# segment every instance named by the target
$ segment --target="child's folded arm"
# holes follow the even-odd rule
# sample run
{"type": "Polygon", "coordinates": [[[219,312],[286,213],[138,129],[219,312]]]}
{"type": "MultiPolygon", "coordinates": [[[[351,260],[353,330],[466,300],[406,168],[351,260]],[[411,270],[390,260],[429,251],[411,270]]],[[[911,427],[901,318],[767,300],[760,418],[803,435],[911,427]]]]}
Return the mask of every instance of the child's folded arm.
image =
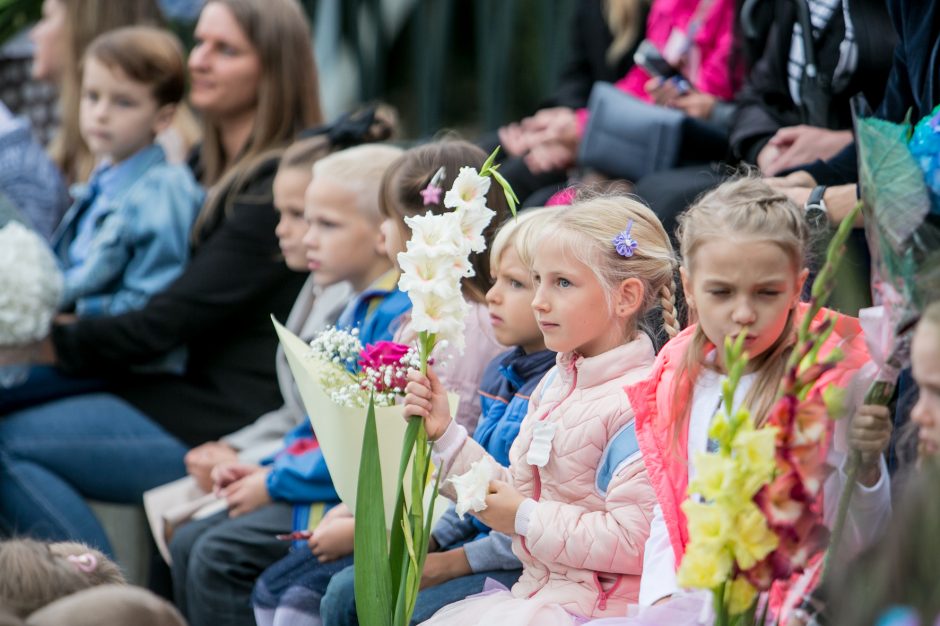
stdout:
{"type": "Polygon", "coordinates": [[[463,545],[465,554],[472,571],[476,573],[498,570],[512,570],[522,568],[521,563],[512,550],[512,540],[508,535],[492,530],[488,535],[463,545]]]}
{"type": "Polygon", "coordinates": [[[609,485],[603,510],[592,511],[580,505],[549,501],[539,501],[531,512],[525,545],[535,558],[581,569],[640,576],[642,571],[644,547],[648,537],[656,499],[641,460],[635,460],[615,475],[609,485]]]}

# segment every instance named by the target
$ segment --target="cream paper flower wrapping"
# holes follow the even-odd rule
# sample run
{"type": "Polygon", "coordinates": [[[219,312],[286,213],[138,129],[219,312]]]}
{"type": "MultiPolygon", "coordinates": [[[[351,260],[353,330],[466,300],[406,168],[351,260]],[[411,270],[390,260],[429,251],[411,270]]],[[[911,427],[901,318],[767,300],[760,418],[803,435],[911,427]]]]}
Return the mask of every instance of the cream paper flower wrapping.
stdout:
{"type": "Polygon", "coordinates": [[[489,489],[489,484],[492,479],[492,467],[490,461],[485,457],[473,463],[468,471],[461,475],[452,477],[448,479],[454,486],[457,497],[455,510],[461,520],[468,511],[479,512],[487,508],[485,499],[489,489]]]}
{"type": "Polygon", "coordinates": [[[47,336],[53,318],[57,310],[63,286],[63,278],[51,248],[39,235],[17,222],[9,222],[0,231],[0,346],[13,347],[37,341],[47,336]]]}

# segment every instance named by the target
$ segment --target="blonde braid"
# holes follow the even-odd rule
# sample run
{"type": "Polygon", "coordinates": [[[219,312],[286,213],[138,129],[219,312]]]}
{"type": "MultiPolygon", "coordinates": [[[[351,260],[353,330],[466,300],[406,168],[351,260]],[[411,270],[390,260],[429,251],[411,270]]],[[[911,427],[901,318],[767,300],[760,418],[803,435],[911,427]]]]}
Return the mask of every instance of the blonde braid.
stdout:
{"type": "Polygon", "coordinates": [[[674,281],[671,280],[660,287],[660,301],[665,331],[670,338],[675,337],[680,331],[679,323],[677,319],[677,311],[675,295],[674,281]]]}

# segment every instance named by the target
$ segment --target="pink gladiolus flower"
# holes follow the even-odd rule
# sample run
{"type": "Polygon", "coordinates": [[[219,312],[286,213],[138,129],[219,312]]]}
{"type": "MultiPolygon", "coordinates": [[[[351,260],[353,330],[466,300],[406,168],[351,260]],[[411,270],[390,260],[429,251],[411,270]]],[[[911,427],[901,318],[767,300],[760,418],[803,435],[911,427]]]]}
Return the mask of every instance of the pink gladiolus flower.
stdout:
{"type": "Polygon", "coordinates": [[[782,528],[794,526],[805,508],[804,500],[805,496],[800,476],[792,470],[784,474],[780,475],[771,482],[763,487],[754,497],[754,502],[761,510],[772,528],[776,530],[782,528]]]}

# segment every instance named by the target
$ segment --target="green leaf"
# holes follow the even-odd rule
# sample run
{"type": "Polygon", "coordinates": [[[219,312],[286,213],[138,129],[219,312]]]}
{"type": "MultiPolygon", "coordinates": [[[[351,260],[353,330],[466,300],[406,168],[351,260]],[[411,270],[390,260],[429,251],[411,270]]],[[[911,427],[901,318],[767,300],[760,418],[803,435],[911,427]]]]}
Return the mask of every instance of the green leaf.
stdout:
{"type": "Polygon", "coordinates": [[[519,203],[519,199],[512,188],[510,183],[497,171],[494,169],[491,173],[492,176],[502,188],[503,192],[512,215],[515,216],[517,212],[516,208],[519,203]]]}
{"type": "MultiPolygon", "coordinates": [[[[354,541],[355,552],[354,565],[355,592],[357,611],[362,623],[377,626],[391,626],[391,617],[393,613],[391,576],[383,499],[379,497],[359,497],[356,503],[354,541]]],[[[364,433],[357,489],[358,494],[381,494],[382,485],[374,401],[370,401],[364,433]]]]}
{"type": "Polygon", "coordinates": [[[502,146],[497,145],[490,155],[486,159],[480,170],[480,175],[487,175],[493,164],[502,146]]]}
{"type": "MultiPolygon", "coordinates": [[[[399,520],[407,513],[405,505],[404,488],[404,477],[411,460],[414,449],[418,431],[422,424],[422,420],[418,418],[410,418],[406,429],[397,481],[398,491],[393,519],[399,520]]],[[[389,552],[389,562],[391,566],[392,585],[391,589],[393,596],[398,596],[405,574],[405,568],[395,566],[403,562],[405,552],[404,539],[401,528],[393,523],[391,532],[389,552]]]]}
{"type": "Polygon", "coordinates": [[[901,253],[906,242],[923,221],[930,209],[930,202],[923,174],[908,147],[910,124],[896,124],[875,118],[867,118],[858,121],[856,141],[859,155],[859,179],[866,210],[872,214],[866,220],[873,218],[879,228],[887,237],[896,252],[901,253]]]}

